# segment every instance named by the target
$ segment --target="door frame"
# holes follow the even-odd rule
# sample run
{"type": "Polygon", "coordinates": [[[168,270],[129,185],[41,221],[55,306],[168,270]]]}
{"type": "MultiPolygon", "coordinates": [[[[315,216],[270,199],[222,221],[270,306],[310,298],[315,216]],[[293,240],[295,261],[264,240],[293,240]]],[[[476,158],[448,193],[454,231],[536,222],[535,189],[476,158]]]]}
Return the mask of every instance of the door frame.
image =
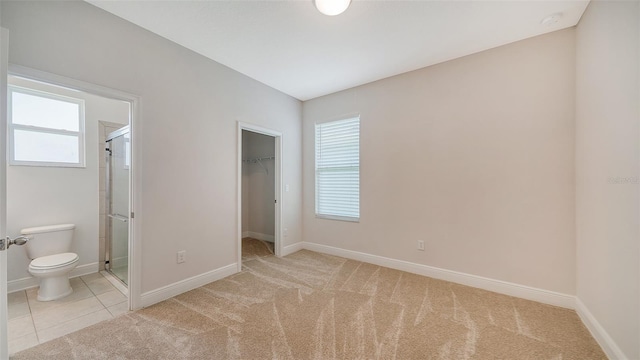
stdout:
{"type": "Polygon", "coordinates": [[[281,132],[245,122],[238,121],[237,124],[237,269],[239,273],[242,269],[242,131],[245,130],[273,137],[275,141],[275,167],[274,171],[275,181],[275,208],[274,247],[275,255],[279,257],[282,256],[282,194],[282,134],[281,132]]]}
{"type": "Polygon", "coordinates": [[[142,201],[141,191],[137,190],[142,188],[139,166],[141,162],[140,130],[141,108],[141,100],[139,96],[118,90],[30,68],[9,63],[8,70],[9,76],[15,76],[72,89],[107,98],[123,101],[130,103],[130,115],[131,157],[129,187],[130,212],[135,216],[130,216],[129,229],[129,267],[128,302],[129,310],[136,310],[142,308],[141,293],[141,281],[142,247],[140,241],[142,234],[140,217],[142,206],[142,201]]]}
{"type": "MultiPolygon", "coordinates": [[[[7,97],[8,49],[9,31],[4,28],[0,28],[0,138],[3,142],[7,140],[7,97]]],[[[8,359],[9,355],[8,350],[8,328],[7,267],[7,255],[8,251],[0,251],[0,359],[8,359]]],[[[0,146],[0,173],[0,205],[0,236],[4,237],[7,236],[6,219],[6,197],[7,193],[6,184],[7,148],[4,144],[0,146]]]]}

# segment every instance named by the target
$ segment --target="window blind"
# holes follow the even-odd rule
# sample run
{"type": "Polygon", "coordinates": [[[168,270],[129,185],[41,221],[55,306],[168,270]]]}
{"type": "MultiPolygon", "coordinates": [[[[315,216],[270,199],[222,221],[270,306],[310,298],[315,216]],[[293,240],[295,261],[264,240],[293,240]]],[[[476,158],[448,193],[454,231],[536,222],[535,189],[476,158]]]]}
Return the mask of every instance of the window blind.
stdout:
{"type": "Polygon", "coordinates": [[[355,221],[359,220],[359,139],[360,121],[359,117],[317,124],[316,125],[316,215],[320,217],[335,218],[355,221]]]}

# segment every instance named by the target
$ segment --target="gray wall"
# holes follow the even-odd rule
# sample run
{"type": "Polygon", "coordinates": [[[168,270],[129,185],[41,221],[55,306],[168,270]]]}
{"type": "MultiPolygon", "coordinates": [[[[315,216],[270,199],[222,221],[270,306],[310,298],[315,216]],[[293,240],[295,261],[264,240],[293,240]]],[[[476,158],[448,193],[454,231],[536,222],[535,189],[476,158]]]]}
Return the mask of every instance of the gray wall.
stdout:
{"type": "MultiPolygon", "coordinates": [[[[640,247],[639,210],[640,98],[639,84],[640,48],[640,9],[638,1],[592,1],[577,27],[576,72],[577,76],[576,123],[577,294],[579,307],[586,309],[597,321],[628,359],[640,359],[640,295],[640,247]]],[[[611,358],[622,358],[622,354],[610,354],[611,358]]]]}
{"type": "MultiPolygon", "coordinates": [[[[139,143],[133,145],[142,152],[138,172],[141,177],[141,210],[135,217],[141,225],[142,269],[142,293],[146,292],[235,263],[237,259],[237,177],[237,120],[280,131],[283,141],[283,183],[301,184],[301,105],[299,101],[84,2],[8,2],[2,1],[2,26],[10,30],[9,56],[12,63],[140,95],[142,113],[138,123],[139,143]],[[177,250],[187,250],[187,263],[176,264],[177,250]]],[[[283,226],[290,230],[285,245],[301,240],[301,189],[294,185],[289,193],[283,193],[283,226]]]]}

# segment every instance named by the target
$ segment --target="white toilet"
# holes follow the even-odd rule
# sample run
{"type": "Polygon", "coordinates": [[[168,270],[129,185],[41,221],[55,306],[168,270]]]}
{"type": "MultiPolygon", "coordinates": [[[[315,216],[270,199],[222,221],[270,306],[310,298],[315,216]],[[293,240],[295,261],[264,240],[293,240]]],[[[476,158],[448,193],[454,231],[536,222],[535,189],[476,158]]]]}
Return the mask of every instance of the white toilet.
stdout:
{"type": "Polygon", "coordinates": [[[73,238],[74,224],[63,224],[22,229],[21,234],[30,238],[26,244],[25,243],[27,255],[32,260],[29,266],[28,270],[31,275],[39,279],[40,283],[37,299],[39,301],[51,301],[65,297],[73,292],[69,280],[69,272],[77,266],[79,259],[77,254],[69,252],[73,238]]]}

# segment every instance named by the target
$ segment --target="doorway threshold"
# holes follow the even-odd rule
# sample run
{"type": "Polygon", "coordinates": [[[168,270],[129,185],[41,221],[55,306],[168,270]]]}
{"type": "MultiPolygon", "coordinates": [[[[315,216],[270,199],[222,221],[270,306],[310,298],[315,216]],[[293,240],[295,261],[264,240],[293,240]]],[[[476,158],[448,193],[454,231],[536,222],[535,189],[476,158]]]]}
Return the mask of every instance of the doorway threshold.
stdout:
{"type": "Polygon", "coordinates": [[[114,287],[120,291],[123,295],[128,296],[128,288],[118,279],[106,270],[99,271],[114,287]]]}

